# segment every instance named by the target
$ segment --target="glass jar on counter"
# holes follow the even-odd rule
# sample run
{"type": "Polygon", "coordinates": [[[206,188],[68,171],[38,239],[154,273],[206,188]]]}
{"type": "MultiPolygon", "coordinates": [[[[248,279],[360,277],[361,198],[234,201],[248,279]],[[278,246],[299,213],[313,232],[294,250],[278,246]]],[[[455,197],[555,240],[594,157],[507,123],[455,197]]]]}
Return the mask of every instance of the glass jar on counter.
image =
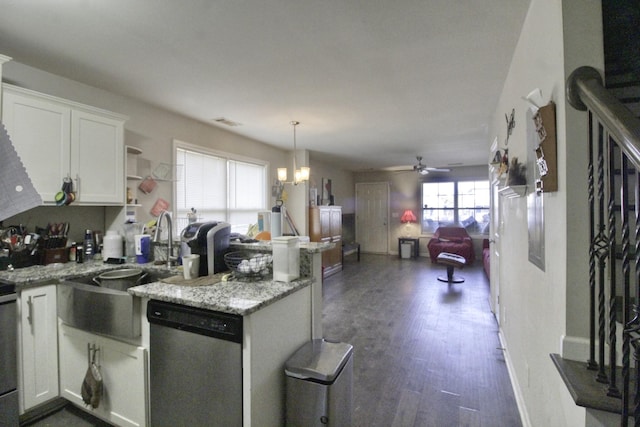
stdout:
{"type": "Polygon", "coordinates": [[[76,242],[72,242],[70,247],[69,250],[68,258],[69,262],[76,262],[76,257],[77,251],[76,242]]]}

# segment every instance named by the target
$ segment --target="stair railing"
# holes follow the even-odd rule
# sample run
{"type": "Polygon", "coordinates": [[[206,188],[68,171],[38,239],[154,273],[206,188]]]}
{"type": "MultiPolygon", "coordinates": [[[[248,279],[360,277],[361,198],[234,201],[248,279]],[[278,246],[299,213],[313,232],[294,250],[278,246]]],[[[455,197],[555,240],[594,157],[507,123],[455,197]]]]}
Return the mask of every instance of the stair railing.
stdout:
{"type": "Polygon", "coordinates": [[[590,354],[586,367],[598,372],[593,380],[607,384],[606,395],[622,398],[621,425],[626,426],[630,415],[636,419],[636,425],[640,425],[640,399],[634,399],[633,414],[628,413],[632,396],[640,396],[640,305],[640,182],[640,120],[605,88],[599,72],[592,67],[580,67],[571,74],[567,81],[567,99],[575,109],[588,112],[589,180],[590,233],[589,268],[590,304],[590,354]],[[622,323],[621,391],[617,377],[617,321],[622,323]],[[634,353],[635,390],[631,391],[631,346],[634,353]],[[608,344],[608,358],[610,362],[607,369],[605,344],[608,344]],[[633,238],[629,235],[633,225],[633,238]],[[635,272],[631,276],[632,265],[635,272]]]}

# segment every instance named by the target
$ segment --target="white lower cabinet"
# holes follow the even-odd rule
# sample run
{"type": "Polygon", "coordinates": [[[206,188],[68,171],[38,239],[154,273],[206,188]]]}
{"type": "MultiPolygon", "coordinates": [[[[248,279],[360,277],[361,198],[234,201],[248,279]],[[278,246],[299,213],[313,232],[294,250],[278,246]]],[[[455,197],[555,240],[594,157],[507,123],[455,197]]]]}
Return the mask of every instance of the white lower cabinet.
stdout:
{"type": "Polygon", "coordinates": [[[64,324],[60,324],[59,331],[60,377],[60,395],[81,407],[86,408],[81,395],[81,388],[89,363],[89,347],[97,349],[95,361],[99,368],[103,381],[103,393],[98,408],[86,410],[118,426],[146,426],[148,405],[146,395],[147,373],[147,353],[145,348],[79,330],[64,324]]]}
{"type": "Polygon", "coordinates": [[[58,358],[56,298],[56,285],[47,285],[20,291],[19,304],[20,376],[21,413],[35,406],[59,396],[58,379],[58,358]]]}

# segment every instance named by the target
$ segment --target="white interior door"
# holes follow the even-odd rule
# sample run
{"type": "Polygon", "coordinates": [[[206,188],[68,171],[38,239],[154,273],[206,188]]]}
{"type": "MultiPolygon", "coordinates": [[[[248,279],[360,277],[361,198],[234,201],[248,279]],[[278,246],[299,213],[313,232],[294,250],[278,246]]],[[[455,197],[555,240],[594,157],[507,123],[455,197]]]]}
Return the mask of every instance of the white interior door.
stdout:
{"type": "Polygon", "coordinates": [[[386,183],[356,183],[356,240],[360,243],[362,252],[371,253],[378,253],[385,254],[389,253],[389,231],[388,227],[389,207],[389,185],[386,183]]]}

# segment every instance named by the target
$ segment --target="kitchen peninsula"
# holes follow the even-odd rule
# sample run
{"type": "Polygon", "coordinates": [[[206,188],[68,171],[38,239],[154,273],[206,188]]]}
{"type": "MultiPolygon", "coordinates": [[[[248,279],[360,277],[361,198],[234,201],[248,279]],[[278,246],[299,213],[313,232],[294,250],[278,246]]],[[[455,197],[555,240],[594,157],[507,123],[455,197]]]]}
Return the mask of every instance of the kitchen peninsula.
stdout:
{"type": "MultiPolygon", "coordinates": [[[[162,281],[131,288],[130,293],[148,299],[169,302],[182,307],[196,307],[219,313],[241,315],[242,340],[238,345],[238,368],[241,362],[241,384],[229,384],[218,378],[208,378],[204,379],[211,389],[210,393],[197,386],[193,386],[201,397],[193,397],[196,401],[200,398],[208,400],[207,393],[212,397],[221,389],[242,389],[242,415],[243,425],[280,426],[284,424],[285,381],[283,368],[285,362],[298,348],[311,339],[311,287],[314,279],[303,278],[289,283],[268,280],[252,282],[233,281],[227,282],[217,282],[212,279],[209,284],[190,286],[167,284],[162,281]]],[[[204,352],[207,347],[201,348],[202,341],[222,341],[204,336],[199,340],[192,341],[195,334],[183,333],[185,342],[194,344],[181,349],[171,342],[166,343],[171,349],[162,347],[172,354],[180,355],[165,369],[179,371],[180,379],[195,374],[194,369],[202,375],[212,364],[216,364],[218,355],[212,352],[201,365],[193,361],[199,357],[189,354],[185,356],[184,352],[204,352]]],[[[154,379],[153,374],[154,358],[164,357],[156,354],[159,346],[155,345],[153,324],[143,328],[143,334],[149,331],[149,338],[143,336],[143,341],[149,341],[151,375],[150,379],[151,387],[150,400],[152,421],[154,416],[154,379]]],[[[175,393],[189,392],[174,383],[175,393]]],[[[198,278],[199,283],[208,283],[202,278],[198,278]]],[[[208,410],[200,405],[201,412],[208,410]]]]}
{"type": "MultiPolygon", "coordinates": [[[[66,280],[78,280],[121,268],[138,267],[148,272],[156,280],[147,284],[129,288],[128,293],[141,301],[140,307],[141,337],[124,343],[141,355],[142,361],[149,358],[149,324],[146,318],[147,303],[151,300],[167,301],[176,304],[242,316],[243,326],[241,349],[242,361],[243,425],[281,426],[284,421],[284,409],[285,377],[283,371],[284,362],[303,344],[313,338],[321,336],[322,291],[321,286],[321,253],[328,246],[310,243],[301,245],[300,260],[301,278],[288,283],[274,281],[269,278],[253,282],[231,281],[222,282],[217,278],[200,278],[197,285],[167,283],[170,278],[181,274],[181,269],[157,266],[152,263],[115,265],[100,262],[74,263],[30,267],[0,272],[0,280],[15,284],[19,295],[20,312],[18,318],[21,334],[32,334],[34,329],[23,326],[31,323],[32,308],[35,314],[37,332],[21,341],[21,358],[36,358],[20,362],[21,412],[27,411],[61,396],[84,409],[79,390],[86,367],[87,333],[56,320],[56,289],[66,280]],[[49,390],[41,400],[25,403],[24,393],[30,389],[26,382],[37,384],[50,384],[49,390]],[[78,357],[74,362],[76,372],[69,381],[69,341],[79,337],[84,341],[84,348],[79,344],[73,346],[78,357]],[[60,365],[39,362],[37,356],[28,356],[38,349],[44,349],[42,357],[47,360],[61,352],[60,365]],[[52,313],[53,319],[42,321],[41,312],[52,313]],[[42,383],[40,377],[46,371],[47,380],[42,383]]],[[[147,386],[137,399],[130,399],[129,408],[114,408],[115,401],[108,398],[122,397],[115,384],[110,387],[105,381],[105,399],[101,407],[92,412],[117,425],[137,426],[148,424],[148,380],[141,381],[147,386]],[[134,412],[134,402],[144,402],[136,406],[142,415],[126,417],[128,410],[134,412]]],[[[270,250],[270,243],[242,244],[243,249],[262,251],[270,250]]],[[[102,346],[112,338],[92,334],[102,346]]],[[[148,378],[148,371],[138,373],[143,378],[148,378]]],[[[36,396],[41,390],[30,390],[36,396]]],[[[108,369],[107,363],[103,363],[102,370],[108,369]]],[[[211,387],[216,387],[216,381],[211,381],[211,387]]],[[[116,375],[107,375],[112,380],[116,375]]]]}
{"type": "MultiPolygon", "coordinates": [[[[306,243],[300,246],[300,278],[291,282],[272,281],[270,277],[262,281],[223,281],[222,275],[202,277],[190,281],[192,286],[188,286],[179,278],[171,278],[129,289],[130,293],[148,300],[154,300],[216,312],[242,316],[241,362],[242,378],[242,415],[243,425],[280,426],[284,424],[285,379],[283,369],[285,361],[300,347],[321,332],[322,291],[321,286],[321,252],[329,248],[327,244],[306,243]]],[[[270,241],[250,244],[232,244],[233,249],[266,252],[271,252],[270,241]]],[[[154,358],[154,338],[143,336],[143,341],[150,343],[150,359],[154,358]]],[[[154,406],[153,389],[154,377],[151,377],[151,406],[154,406]]],[[[148,325],[143,328],[143,333],[154,330],[148,325]]],[[[151,368],[152,373],[154,364],[152,359],[151,368]]],[[[151,419],[155,412],[151,409],[151,419]]],[[[214,380],[212,387],[217,386],[214,380]]]]}

